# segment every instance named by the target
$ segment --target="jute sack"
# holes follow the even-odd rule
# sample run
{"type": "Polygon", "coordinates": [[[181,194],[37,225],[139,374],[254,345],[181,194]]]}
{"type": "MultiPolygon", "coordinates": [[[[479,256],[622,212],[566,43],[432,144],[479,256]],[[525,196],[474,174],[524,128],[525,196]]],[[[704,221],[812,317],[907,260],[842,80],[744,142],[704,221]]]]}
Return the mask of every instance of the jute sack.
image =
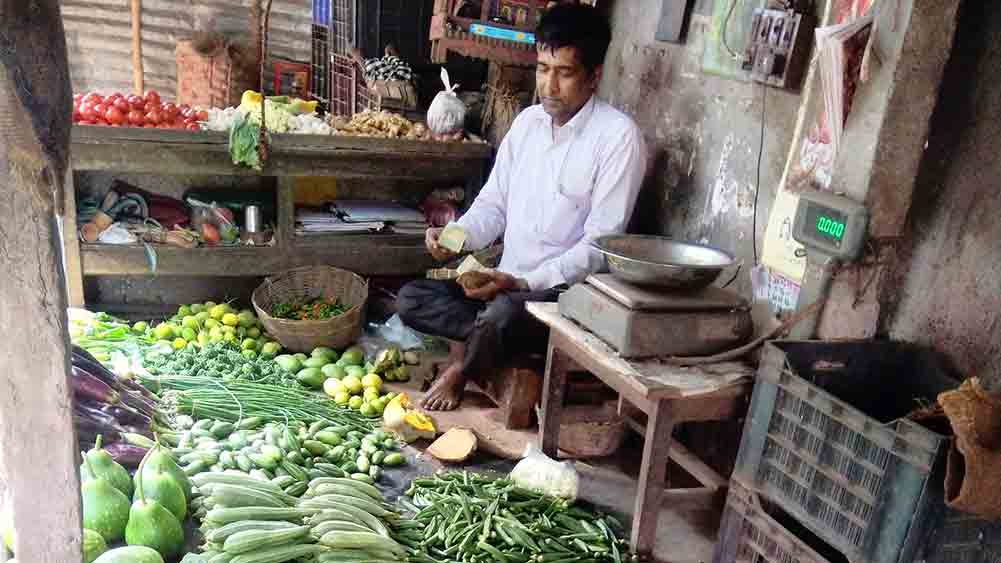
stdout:
{"type": "Polygon", "coordinates": [[[939,394],[938,400],[951,424],[955,435],[955,442],[947,457],[945,488],[946,503],[952,508],[988,519],[1001,519],[1001,489],[998,485],[1001,478],[1001,398],[990,394],[982,388],[977,378],[971,378],[954,390],[939,394]]]}

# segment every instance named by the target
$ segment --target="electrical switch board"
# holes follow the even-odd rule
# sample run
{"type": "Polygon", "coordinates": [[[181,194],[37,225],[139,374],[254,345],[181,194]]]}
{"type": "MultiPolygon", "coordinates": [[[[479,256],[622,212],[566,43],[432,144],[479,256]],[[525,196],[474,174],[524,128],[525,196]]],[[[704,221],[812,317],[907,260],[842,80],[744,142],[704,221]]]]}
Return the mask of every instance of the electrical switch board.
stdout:
{"type": "Polygon", "coordinates": [[[750,73],[751,80],[777,88],[791,90],[798,90],[809,61],[810,50],[815,26],[815,19],[810,14],[795,12],[791,10],[757,9],[753,12],[750,36],[745,52],[743,68],[750,73]]]}

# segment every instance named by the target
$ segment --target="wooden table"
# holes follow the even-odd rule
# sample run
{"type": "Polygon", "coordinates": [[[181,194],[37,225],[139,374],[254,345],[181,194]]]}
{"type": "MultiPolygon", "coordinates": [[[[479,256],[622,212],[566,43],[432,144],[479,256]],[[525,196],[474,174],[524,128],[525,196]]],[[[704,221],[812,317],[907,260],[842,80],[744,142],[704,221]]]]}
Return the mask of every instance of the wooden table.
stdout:
{"type": "MultiPolygon", "coordinates": [[[[648,423],[642,429],[645,440],[630,541],[635,552],[645,555],[652,553],[658,516],[665,493],[668,459],[674,460],[708,489],[723,489],[727,481],[671,439],[674,424],[683,422],[723,420],[738,416],[744,406],[753,370],[745,364],[731,362],[698,367],[683,368],[654,361],[633,362],[622,359],[613,349],[589,332],[560,314],[556,303],[528,303],[527,310],[551,329],[541,405],[540,436],[541,448],[549,456],[556,457],[563,401],[568,370],[588,370],[620,394],[620,413],[627,415],[632,407],[646,414],[648,423]]],[[[631,418],[631,424],[640,425],[631,418]]]]}

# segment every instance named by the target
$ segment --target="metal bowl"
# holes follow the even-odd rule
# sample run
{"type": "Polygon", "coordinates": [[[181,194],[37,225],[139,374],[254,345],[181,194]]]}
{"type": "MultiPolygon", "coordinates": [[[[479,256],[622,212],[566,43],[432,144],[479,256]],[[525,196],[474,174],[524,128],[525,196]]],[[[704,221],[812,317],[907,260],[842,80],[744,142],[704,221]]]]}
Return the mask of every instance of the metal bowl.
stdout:
{"type": "Polygon", "coordinates": [[[605,256],[612,274],[621,280],[637,285],[683,290],[692,290],[706,287],[715,281],[724,268],[732,265],[735,260],[733,256],[719,249],[697,244],[681,242],[664,237],[640,235],[607,235],[596,239],[591,245],[605,256]]]}

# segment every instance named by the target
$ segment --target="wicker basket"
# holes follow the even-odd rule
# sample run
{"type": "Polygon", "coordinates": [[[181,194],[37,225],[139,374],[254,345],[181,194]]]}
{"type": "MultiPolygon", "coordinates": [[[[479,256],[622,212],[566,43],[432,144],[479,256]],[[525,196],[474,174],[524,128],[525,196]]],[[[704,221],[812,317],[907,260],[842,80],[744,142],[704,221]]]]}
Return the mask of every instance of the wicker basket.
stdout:
{"type": "Polygon", "coordinates": [[[274,336],[287,350],[307,352],[320,346],[342,349],[352,344],[360,337],[368,295],[368,284],[363,278],[351,272],[330,266],[309,266],[293,269],[276,276],[267,278],[252,294],[252,303],[267,332],[274,336]],[[337,299],[349,308],[344,314],[325,320],[290,320],[273,318],[270,313],[275,303],[299,303],[320,297],[337,299]]]}

